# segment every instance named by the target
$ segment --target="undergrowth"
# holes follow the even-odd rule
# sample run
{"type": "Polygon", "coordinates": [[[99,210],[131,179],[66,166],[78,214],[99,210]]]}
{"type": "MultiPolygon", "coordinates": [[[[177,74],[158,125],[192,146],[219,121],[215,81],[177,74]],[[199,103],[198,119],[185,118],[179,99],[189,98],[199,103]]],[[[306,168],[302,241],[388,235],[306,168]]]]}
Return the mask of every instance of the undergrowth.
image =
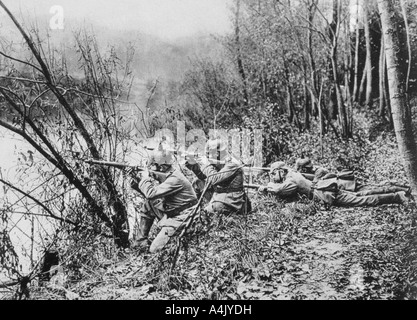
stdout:
{"type": "MultiPolygon", "coordinates": [[[[171,241],[163,251],[154,255],[135,252],[119,252],[114,246],[111,239],[91,238],[89,243],[80,240],[71,244],[72,255],[77,258],[64,260],[65,280],[58,285],[48,284],[42,286],[32,285],[32,299],[273,299],[416,299],[416,264],[417,260],[416,239],[416,213],[414,201],[407,205],[385,205],[374,208],[324,208],[304,198],[291,202],[284,202],[271,197],[248,191],[254,208],[252,213],[245,215],[219,216],[205,216],[204,212],[196,217],[193,232],[182,239],[179,254],[175,257],[177,241],[171,241]],[[175,259],[175,268],[171,269],[175,259]]],[[[320,149],[320,141],[315,134],[302,134],[295,139],[300,150],[295,150],[285,159],[291,164],[308,145],[312,151],[310,155],[315,163],[334,170],[344,167],[354,169],[361,182],[375,184],[387,180],[394,180],[400,183],[406,182],[394,135],[386,132],[369,140],[370,126],[363,125],[357,136],[343,143],[330,136],[324,137],[323,154],[320,149]]],[[[156,230],[152,229],[151,235],[155,235],[156,230]]]]}

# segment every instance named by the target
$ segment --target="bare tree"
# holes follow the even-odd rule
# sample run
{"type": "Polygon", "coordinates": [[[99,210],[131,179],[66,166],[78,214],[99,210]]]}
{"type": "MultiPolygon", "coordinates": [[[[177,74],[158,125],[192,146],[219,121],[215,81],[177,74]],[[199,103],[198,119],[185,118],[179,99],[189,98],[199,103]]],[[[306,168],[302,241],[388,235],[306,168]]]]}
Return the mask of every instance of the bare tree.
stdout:
{"type": "Polygon", "coordinates": [[[372,62],[372,57],[371,38],[370,31],[369,8],[367,3],[364,3],[363,7],[364,9],[364,21],[363,21],[365,28],[366,54],[366,60],[365,69],[364,73],[366,73],[366,87],[365,104],[369,107],[372,103],[372,71],[373,67],[372,62]]]}
{"type": "Polygon", "coordinates": [[[401,64],[400,61],[401,43],[399,37],[399,31],[397,27],[396,12],[393,0],[378,0],[378,8],[380,14],[384,40],[388,74],[390,100],[394,126],[399,149],[404,161],[404,167],[414,193],[417,193],[417,147],[413,133],[411,118],[411,111],[409,102],[407,98],[406,83],[406,79],[403,75],[400,68],[401,64]]]}
{"type": "Polygon", "coordinates": [[[116,104],[121,95],[121,88],[126,82],[129,72],[124,73],[120,80],[115,73],[115,56],[111,54],[109,60],[101,57],[93,39],[78,40],[81,65],[85,72],[85,81],[77,82],[68,73],[64,59],[58,64],[50,54],[49,48],[44,48],[38,32],[27,32],[1,0],[0,6],[7,14],[22,37],[29,54],[28,58],[20,59],[3,50],[0,53],[7,60],[21,65],[24,72],[17,72],[12,68],[1,78],[0,95],[4,102],[17,116],[18,120],[13,124],[5,120],[0,120],[0,125],[23,138],[79,192],[89,214],[100,219],[112,232],[117,246],[128,247],[127,211],[121,193],[117,186],[117,174],[104,167],[90,169],[83,166],[80,162],[84,156],[99,159],[116,156],[117,146],[120,140],[117,121],[116,104]],[[60,126],[53,123],[49,128],[37,118],[33,111],[45,112],[48,108],[57,110],[58,118],[65,122],[67,131],[63,133],[60,126]],[[70,146],[78,145],[74,149],[80,159],[68,158],[68,150],[61,149],[62,144],[57,143],[61,134],[71,135],[65,139],[70,146]],[[93,188],[84,180],[87,174],[91,180],[97,179],[97,183],[93,188]],[[91,118],[87,123],[86,117],[91,118]]]}

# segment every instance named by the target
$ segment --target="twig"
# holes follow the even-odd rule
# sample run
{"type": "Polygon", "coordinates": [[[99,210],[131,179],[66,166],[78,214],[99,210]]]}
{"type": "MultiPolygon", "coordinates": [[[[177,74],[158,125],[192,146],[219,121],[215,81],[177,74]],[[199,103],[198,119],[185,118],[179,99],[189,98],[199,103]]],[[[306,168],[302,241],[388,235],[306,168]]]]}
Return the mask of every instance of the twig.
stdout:
{"type": "Polygon", "coordinates": [[[17,191],[33,201],[45,210],[52,218],[77,226],[78,225],[74,222],[68,219],[56,216],[52,211],[37,199],[19,188],[4,180],[0,178],[0,182],[17,191]]]}

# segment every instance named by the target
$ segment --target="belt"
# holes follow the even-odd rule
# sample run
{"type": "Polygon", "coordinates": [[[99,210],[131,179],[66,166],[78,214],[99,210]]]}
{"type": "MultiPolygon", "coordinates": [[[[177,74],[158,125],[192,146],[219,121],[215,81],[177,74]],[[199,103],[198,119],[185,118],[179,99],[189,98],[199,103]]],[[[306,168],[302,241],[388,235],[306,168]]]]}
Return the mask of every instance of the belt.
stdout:
{"type": "Polygon", "coordinates": [[[175,208],[164,212],[170,217],[171,216],[173,216],[187,209],[192,207],[198,203],[198,201],[196,200],[192,200],[184,205],[177,208],[175,208]]]}
{"type": "Polygon", "coordinates": [[[238,192],[242,191],[242,192],[244,191],[242,187],[232,188],[228,188],[214,187],[214,192],[219,193],[223,193],[238,192]]]}

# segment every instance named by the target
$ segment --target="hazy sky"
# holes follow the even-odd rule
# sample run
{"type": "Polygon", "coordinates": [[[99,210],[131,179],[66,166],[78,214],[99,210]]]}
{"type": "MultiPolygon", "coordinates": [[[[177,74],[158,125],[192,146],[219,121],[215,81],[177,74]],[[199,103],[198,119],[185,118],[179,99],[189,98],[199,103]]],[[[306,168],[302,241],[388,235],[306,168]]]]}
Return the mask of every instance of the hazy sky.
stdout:
{"type": "Polygon", "coordinates": [[[53,6],[59,5],[64,9],[64,18],[75,18],[101,24],[112,28],[123,29],[135,29],[147,33],[159,36],[165,39],[174,39],[179,36],[186,36],[197,32],[222,33],[230,29],[228,8],[232,0],[111,0],[4,0],[3,2],[12,10],[20,10],[24,13],[36,14],[40,16],[51,15],[50,10],[53,6]]]}

